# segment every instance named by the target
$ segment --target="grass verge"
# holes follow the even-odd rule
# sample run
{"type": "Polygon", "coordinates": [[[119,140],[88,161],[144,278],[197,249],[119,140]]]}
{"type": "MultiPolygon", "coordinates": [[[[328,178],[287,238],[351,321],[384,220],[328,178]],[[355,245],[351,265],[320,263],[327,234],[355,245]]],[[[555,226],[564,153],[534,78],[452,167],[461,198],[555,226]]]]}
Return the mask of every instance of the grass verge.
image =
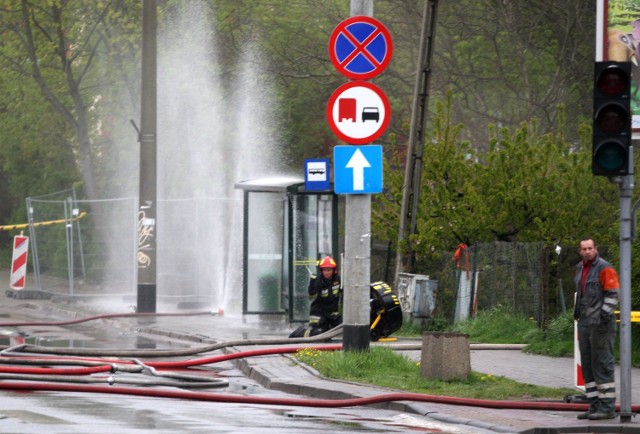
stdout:
{"type": "Polygon", "coordinates": [[[325,377],[362,383],[391,388],[410,392],[466,398],[506,400],[560,399],[569,394],[576,394],[574,389],[555,389],[524,384],[502,377],[486,373],[471,372],[468,378],[448,381],[425,379],[420,374],[420,364],[388,348],[380,347],[371,347],[369,352],[334,352],[305,349],[298,351],[295,356],[300,361],[312,367],[325,377]]]}

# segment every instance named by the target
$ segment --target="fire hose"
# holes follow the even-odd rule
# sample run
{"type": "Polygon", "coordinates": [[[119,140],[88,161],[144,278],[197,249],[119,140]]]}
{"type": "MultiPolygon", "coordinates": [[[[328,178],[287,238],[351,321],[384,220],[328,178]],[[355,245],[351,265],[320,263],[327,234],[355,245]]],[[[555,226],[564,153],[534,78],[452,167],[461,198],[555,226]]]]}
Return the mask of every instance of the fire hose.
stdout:
{"type": "MultiPolygon", "coordinates": [[[[113,386],[117,383],[144,386],[183,387],[225,387],[228,383],[207,377],[169,373],[159,373],[157,369],[182,369],[236,359],[277,354],[291,354],[303,348],[311,348],[323,351],[334,351],[342,349],[341,345],[291,346],[244,351],[189,360],[169,361],[148,361],[112,359],[87,359],[78,356],[98,356],[137,357],[141,354],[150,357],[189,355],[213,351],[232,346],[288,343],[313,343],[338,335],[342,331],[339,327],[326,333],[308,338],[243,340],[223,342],[184,350],[114,350],[58,348],[48,348],[30,345],[23,345],[8,348],[0,352],[0,363],[51,365],[84,365],[88,368],[23,368],[0,366],[0,390],[58,391],[113,394],[232,403],[336,408],[367,405],[395,401],[426,402],[489,408],[506,409],[570,411],[586,411],[588,404],[556,402],[488,400],[402,392],[381,394],[373,396],[344,399],[322,399],[250,396],[178,390],[113,386]],[[144,381],[110,376],[106,378],[88,378],[84,380],[71,380],[77,383],[71,385],[70,377],[118,371],[129,373],[143,373],[161,378],[150,381],[144,381]],[[55,354],[57,357],[46,357],[41,354],[55,354]],[[80,382],[101,384],[76,384],[80,382]]],[[[632,412],[640,412],[640,406],[632,406],[632,412]]]]}

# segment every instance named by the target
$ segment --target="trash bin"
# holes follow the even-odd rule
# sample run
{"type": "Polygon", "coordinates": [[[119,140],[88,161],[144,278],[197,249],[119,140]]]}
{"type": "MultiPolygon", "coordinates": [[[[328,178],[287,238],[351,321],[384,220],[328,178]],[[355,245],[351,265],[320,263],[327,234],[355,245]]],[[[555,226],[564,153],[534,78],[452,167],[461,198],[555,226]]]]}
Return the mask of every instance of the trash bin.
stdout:
{"type": "Polygon", "coordinates": [[[425,332],[423,335],[421,356],[420,375],[425,378],[442,380],[459,379],[467,379],[471,371],[470,352],[469,338],[468,334],[444,332],[425,332]]]}

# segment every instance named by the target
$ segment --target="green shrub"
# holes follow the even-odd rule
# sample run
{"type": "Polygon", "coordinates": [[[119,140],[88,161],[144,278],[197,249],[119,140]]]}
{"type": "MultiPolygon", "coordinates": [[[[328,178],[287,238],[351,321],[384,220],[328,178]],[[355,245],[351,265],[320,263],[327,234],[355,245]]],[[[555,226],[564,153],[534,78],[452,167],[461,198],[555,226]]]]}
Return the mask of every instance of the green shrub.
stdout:
{"type": "Polygon", "coordinates": [[[395,334],[396,336],[409,337],[417,337],[422,336],[423,333],[428,331],[435,332],[441,332],[449,330],[451,325],[445,317],[439,316],[427,319],[424,323],[420,320],[416,320],[409,316],[405,316],[403,319],[403,326],[395,334]]]}
{"type": "Polygon", "coordinates": [[[510,343],[514,344],[519,343],[524,344],[529,343],[538,336],[538,329],[536,320],[512,313],[506,306],[499,305],[489,310],[478,312],[475,318],[466,320],[458,323],[454,325],[453,329],[457,332],[468,334],[471,341],[475,342],[492,343],[510,343]]]}

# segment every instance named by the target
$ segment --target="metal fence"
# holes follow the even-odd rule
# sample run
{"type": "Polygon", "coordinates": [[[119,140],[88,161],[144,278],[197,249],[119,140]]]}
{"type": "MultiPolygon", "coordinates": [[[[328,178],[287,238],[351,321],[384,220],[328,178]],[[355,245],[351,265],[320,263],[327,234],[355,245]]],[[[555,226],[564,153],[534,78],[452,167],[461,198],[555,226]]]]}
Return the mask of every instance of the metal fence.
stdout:
{"type": "MultiPolygon", "coordinates": [[[[543,243],[523,243],[494,242],[474,244],[461,250],[458,256],[454,250],[438,260],[433,260],[417,265],[415,273],[425,275],[437,282],[436,307],[433,315],[444,317],[453,322],[474,316],[476,312],[491,309],[498,306],[505,306],[515,313],[534,319],[541,325],[546,323],[550,317],[566,309],[566,301],[571,295],[574,257],[561,263],[553,264],[555,254],[547,249],[543,243]]],[[[386,264],[387,270],[378,267],[374,272],[387,275],[395,269],[394,261],[387,258],[396,258],[389,244],[382,242],[374,242],[372,252],[372,263],[386,264]]]]}
{"type": "MultiPolygon", "coordinates": [[[[31,253],[36,289],[58,296],[97,296],[126,301],[128,305],[135,305],[137,286],[137,222],[138,204],[136,198],[85,201],[76,199],[74,190],[70,190],[27,199],[31,253]]],[[[158,206],[158,216],[162,223],[158,228],[157,298],[159,303],[183,307],[205,303],[213,308],[241,302],[242,290],[242,212],[242,199],[216,198],[194,198],[178,200],[160,200],[158,206]]]]}
{"type": "Polygon", "coordinates": [[[134,295],[136,275],[135,261],[136,241],[136,221],[137,203],[135,198],[85,201],[76,199],[75,191],[69,190],[43,196],[27,198],[30,241],[34,274],[37,290],[59,295],[71,295],[107,294],[134,295]]]}
{"type": "Polygon", "coordinates": [[[507,307],[514,313],[533,318],[540,322],[544,322],[546,315],[544,301],[546,292],[544,283],[545,271],[544,245],[540,243],[517,243],[496,242],[472,245],[469,249],[469,263],[461,264],[456,273],[458,300],[462,300],[463,282],[469,282],[471,290],[466,292],[465,296],[470,298],[465,305],[470,307],[471,314],[478,310],[487,310],[499,305],[507,307]]]}
{"type": "MultiPolygon", "coordinates": [[[[137,285],[137,216],[138,206],[136,198],[85,201],[77,200],[73,189],[49,195],[27,198],[32,263],[37,289],[59,295],[79,296],[86,295],[121,296],[134,303],[137,285]]],[[[417,274],[428,275],[437,289],[434,316],[443,316],[455,321],[471,316],[477,311],[490,309],[499,305],[506,306],[516,313],[530,317],[542,325],[561,308],[565,310],[566,300],[573,290],[570,280],[573,272],[572,259],[563,263],[552,264],[554,254],[546,249],[542,243],[516,243],[494,242],[476,244],[464,249],[454,262],[454,251],[439,260],[420,265],[417,274]]],[[[194,198],[190,199],[159,201],[158,213],[162,223],[158,228],[158,260],[157,293],[159,302],[180,303],[206,303],[211,307],[240,305],[242,296],[242,199],[216,198],[194,198]]],[[[373,240],[371,256],[371,280],[394,283],[395,255],[388,241],[373,240]]]]}

